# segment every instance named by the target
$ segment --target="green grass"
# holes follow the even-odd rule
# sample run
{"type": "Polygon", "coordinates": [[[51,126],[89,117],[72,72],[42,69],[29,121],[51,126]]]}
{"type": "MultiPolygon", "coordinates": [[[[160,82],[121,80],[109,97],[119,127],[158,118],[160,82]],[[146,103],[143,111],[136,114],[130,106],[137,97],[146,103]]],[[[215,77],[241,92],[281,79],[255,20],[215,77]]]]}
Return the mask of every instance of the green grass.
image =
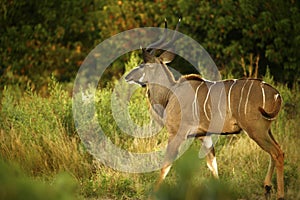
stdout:
{"type": "MultiPolygon", "coordinates": [[[[59,83],[53,80],[49,86],[48,96],[44,97],[29,90],[23,92],[16,86],[7,86],[1,93],[0,128],[0,180],[1,184],[0,199],[18,199],[24,196],[33,199],[83,199],[145,199],[150,195],[159,172],[136,174],[118,172],[100,163],[87,152],[76,132],[73,121],[72,112],[72,99],[59,83]]],[[[161,189],[156,195],[160,199],[210,199],[263,199],[263,182],[268,166],[269,156],[244,134],[236,136],[221,136],[216,146],[216,151],[220,176],[220,181],[213,180],[210,172],[206,166],[205,159],[199,160],[197,155],[200,147],[200,141],[195,141],[188,152],[175,162],[161,189]]],[[[276,85],[270,75],[266,74],[265,80],[276,86],[283,96],[284,104],[282,111],[272,127],[275,138],[281,145],[285,153],[285,189],[287,199],[300,199],[299,185],[300,171],[300,163],[299,148],[300,97],[299,86],[289,89],[284,85],[276,85]]],[[[153,137],[145,139],[137,139],[127,135],[118,128],[111,112],[111,98],[112,88],[99,89],[96,94],[97,114],[97,119],[107,135],[116,145],[133,152],[148,152],[164,147],[167,142],[167,134],[164,129],[158,134],[153,137]]],[[[141,125],[150,123],[144,89],[139,89],[131,98],[129,105],[129,112],[134,122],[141,125]]],[[[273,180],[273,198],[275,198],[276,187],[275,174],[273,180]]],[[[150,130],[144,128],[145,133],[150,130]]]]}

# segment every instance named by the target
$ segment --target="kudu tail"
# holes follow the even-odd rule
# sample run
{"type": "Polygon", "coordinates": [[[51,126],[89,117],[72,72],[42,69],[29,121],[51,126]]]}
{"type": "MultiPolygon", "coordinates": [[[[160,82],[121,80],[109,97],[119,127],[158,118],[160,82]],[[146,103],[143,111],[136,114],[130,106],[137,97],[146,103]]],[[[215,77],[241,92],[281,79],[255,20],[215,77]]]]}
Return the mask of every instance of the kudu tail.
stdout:
{"type": "Polygon", "coordinates": [[[272,111],[270,112],[265,111],[265,109],[261,107],[259,107],[259,110],[264,118],[268,120],[274,120],[278,114],[281,108],[282,99],[280,95],[278,94],[275,98],[274,106],[272,111]]]}

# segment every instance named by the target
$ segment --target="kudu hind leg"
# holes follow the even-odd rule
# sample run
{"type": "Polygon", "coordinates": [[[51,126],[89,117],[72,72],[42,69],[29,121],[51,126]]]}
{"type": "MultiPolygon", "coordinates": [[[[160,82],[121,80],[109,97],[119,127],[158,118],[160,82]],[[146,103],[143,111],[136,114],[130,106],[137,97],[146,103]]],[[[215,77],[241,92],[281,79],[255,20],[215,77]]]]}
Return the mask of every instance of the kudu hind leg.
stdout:
{"type": "Polygon", "coordinates": [[[215,155],[215,150],[213,145],[211,136],[207,136],[199,139],[202,141],[202,145],[201,149],[199,153],[199,158],[201,158],[205,156],[206,154],[206,159],[207,165],[210,170],[212,173],[214,177],[218,179],[218,170],[217,163],[215,155]]]}
{"type": "Polygon", "coordinates": [[[285,199],[284,198],[284,176],[283,172],[284,158],[284,154],[280,147],[273,137],[271,133],[271,131],[257,132],[257,130],[262,130],[260,129],[253,129],[253,126],[252,129],[246,130],[246,131],[251,138],[264,150],[269,153],[271,158],[267,174],[264,183],[265,185],[266,199],[270,199],[271,180],[274,169],[276,166],[277,184],[277,198],[281,200],[285,199]]]}
{"type": "Polygon", "coordinates": [[[264,181],[265,195],[266,199],[269,200],[271,198],[271,194],[272,184],[271,185],[272,176],[274,172],[275,166],[275,162],[271,155],[270,158],[268,170],[267,174],[264,181]]]}
{"type": "Polygon", "coordinates": [[[218,179],[219,178],[218,174],[218,170],[217,165],[215,154],[214,147],[211,147],[210,151],[208,152],[206,157],[207,165],[210,170],[212,173],[214,177],[214,178],[218,179]]]}

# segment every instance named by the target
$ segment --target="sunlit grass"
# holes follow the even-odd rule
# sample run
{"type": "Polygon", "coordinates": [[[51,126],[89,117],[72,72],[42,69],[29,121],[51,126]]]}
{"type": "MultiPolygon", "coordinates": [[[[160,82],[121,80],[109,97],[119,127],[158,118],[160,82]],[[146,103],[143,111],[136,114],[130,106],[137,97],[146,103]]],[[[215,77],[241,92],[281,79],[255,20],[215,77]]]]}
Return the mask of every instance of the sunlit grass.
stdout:
{"type": "MultiPolygon", "coordinates": [[[[107,167],[93,158],[86,150],[76,132],[72,116],[71,97],[62,89],[60,84],[53,80],[49,87],[49,97],[43,97],[31,91],[23,92],[16,87],[7,86],[1,94],[0,129],[0,152],[1,160],[7,162],[1,165],[0,173],[7,178],[1,180],[4,188],[13,187],[11,195],[16,191],[22,195],[26,191],[38,191],[36,199],[40,199],[41,194],[48,194],[48,190],[44,189],[48,185],[55,188],[49,192],[60,195],[66,193],[68,198],[107,199],[146,199],[150,194],[159,172],[140,174],[123,173],[107,167]],[[72,194],[66,191],[64,185],[60,189],[57,185],[64,184],[64,179],[72,194]],[[17,173],[8,170],[18,168],[17,173]],[[14,181],[8,182],[9,176],[14,181]],[[58,175],[62,173],[69,175],[58,175]]],[[[218,195],[231,199],[263,199],[263,180],[268,168],[269,156],[254,143],[247,135],[243,134],[235,136],[221,136],[216,146],[216,152],[220,176],[220,181],[216,183],[206,165],[205,159],[198,159],[198,153],[201,142],[195,141],[190,150],[174,163],[173,167],[157,197],[165,199],[193,199],[199,196],[210,198],[220,199],[218,195]]],[[[268,74],[265,79],[275,85],[282,95],[284,102],[282,112],[272,126],[274,136],[285,152],[285,188],[287,199],[300,199],[298,188],[300,184],[299,178],[300,166],[299,146],[300,98],[299,87],[290,89],[283,85],[276,85],[268,74]]],[[[120,129],[114,120],[111,109],[111,97],[113,90],[108,88],[98,90],[96,96],[97,118],[106,135],[112,140],[115,145],[133,152],[148,152],[164,148],[167,143],[167,134],[165,128],[153,137],[145,138],[135,138],[120,129]]],[[[140,129],[141,133],[147,135],[150,130],[149,125],[151,121],[148,111],[148,105],[144,90],[139,89],[130,97],[129,106],[130,120],[144,128],[140,129]]],[[[275,198],[276,187],[275,174],[273,180],[273,198],[275,198]]],[[[138,131],[133,127],[132,131],[138,131]]],[[[4,193],[3,189],[0,195],[4,193]]]]}

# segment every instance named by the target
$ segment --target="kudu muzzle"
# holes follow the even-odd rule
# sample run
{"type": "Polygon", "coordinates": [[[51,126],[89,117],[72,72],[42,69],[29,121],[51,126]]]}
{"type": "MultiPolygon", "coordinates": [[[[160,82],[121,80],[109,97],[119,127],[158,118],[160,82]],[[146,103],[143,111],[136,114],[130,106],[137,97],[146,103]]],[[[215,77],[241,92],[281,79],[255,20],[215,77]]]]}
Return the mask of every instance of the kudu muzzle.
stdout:
{"type": "Polygon", "coordinates": [[[144,73],[140,66],[138,67],[137,67],[130,72],[130,73],[125,76],[125,81],[131,84],[137,84],[141,86],[141,87],[145,87],[146,86],[146,82],[144,81],[145,73],[145,71],[144,73]]]}

